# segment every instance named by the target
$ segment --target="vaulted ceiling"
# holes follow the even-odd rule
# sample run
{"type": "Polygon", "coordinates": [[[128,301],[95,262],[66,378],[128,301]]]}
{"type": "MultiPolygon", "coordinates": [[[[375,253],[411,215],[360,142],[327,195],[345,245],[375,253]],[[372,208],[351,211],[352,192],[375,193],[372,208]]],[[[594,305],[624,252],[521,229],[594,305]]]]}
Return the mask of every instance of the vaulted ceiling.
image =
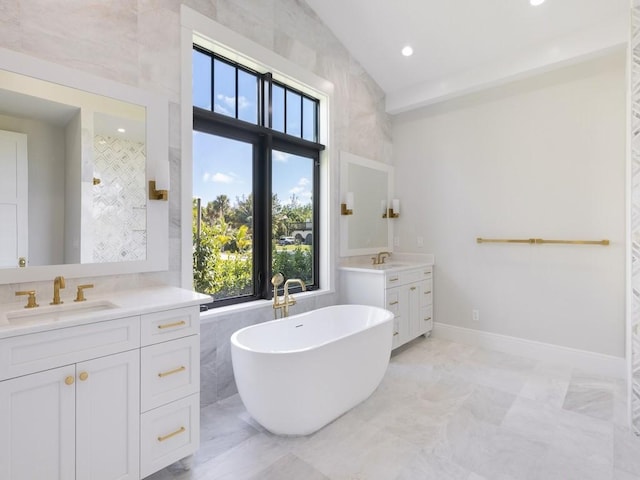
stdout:
{"type": "Polygon", "coordinates": [[[629,0],[547,0],[539,6],[531,6],[529,0],[305,0],[387,94],[387,112],[398,113],[560,66],[576,62],[626,46],[629,27],[629,0]],[[415,53],[409,57],[402,56],[401,49],[406,45],[411,45],[415,53]]]}

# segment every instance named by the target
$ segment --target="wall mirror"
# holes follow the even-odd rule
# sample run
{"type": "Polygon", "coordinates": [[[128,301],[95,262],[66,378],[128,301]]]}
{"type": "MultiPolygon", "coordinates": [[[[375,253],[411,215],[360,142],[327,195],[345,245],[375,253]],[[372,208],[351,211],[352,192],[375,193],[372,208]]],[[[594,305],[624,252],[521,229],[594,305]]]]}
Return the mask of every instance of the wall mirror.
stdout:
{"type": "Polygon", "coordinates": [[[352,212],[347,215],[341,215],[341,238],[340,247],[341,257],[363,255],[392,250],[392,238],[393,234],[391,222],[383,216],[392,196],[393,180],[393,166],[361,157],[345,152],[341,152],[340,163],[340,189],[341,203],[349,201],[352,212]]]}
{"type": "Polygon", "coordinates": [[[148,180],[157,180],[160,188],[168,188],[168,102],[145,91],[0,48],[0,223],[0,284],[51,279],[58,274],[73,277],[105,275],[163,270],[167,269],[168,202],[149,200],[148,180]]]}

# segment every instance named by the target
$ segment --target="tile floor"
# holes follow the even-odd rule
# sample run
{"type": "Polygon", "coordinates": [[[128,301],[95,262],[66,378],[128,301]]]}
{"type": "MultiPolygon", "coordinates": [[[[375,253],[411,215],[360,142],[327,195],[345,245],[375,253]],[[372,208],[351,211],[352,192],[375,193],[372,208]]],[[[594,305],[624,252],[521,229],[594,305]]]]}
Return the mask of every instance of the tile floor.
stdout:
{"type": "Polygon", "coordinates": [[[250,418],[237,395],[202,409],[201,447],[189,472],[174,465],[151,476],[148,480],[242,480],[313,480],[330,479],[353,480],[464,480],[542,479],[547,480],[640,480],[640,438],[634,436],[626,426],[626,395],[624,381],[590,375],[577,370],[442,340],[419,338],[393,356],[383,382],[370,398],[323,429],[308,437],[277,437],[264,430],[250,418]]]}

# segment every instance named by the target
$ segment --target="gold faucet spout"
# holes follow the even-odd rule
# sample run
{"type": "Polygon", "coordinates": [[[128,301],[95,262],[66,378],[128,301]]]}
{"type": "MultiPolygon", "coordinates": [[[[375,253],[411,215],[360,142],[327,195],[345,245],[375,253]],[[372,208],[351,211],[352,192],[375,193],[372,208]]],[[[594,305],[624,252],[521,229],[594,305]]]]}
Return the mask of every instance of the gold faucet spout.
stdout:
{"type": "Polygon", "coordinates": [[[60,298],[60,289],[64,289],[66,285],[65,284],[65,280],[63,276],[59,276],[54,278],[54,293],[52,302],[49,303],[52,305],[58,305],[63,303],[60,298]]]}
{"type": "Polygon", "coordinates": [[[289,294],[289,285],[296,283],[300,285],[302,291],[306,291],[306,286],[303,280],[294,278],[295,279],[289,279],[285,282],[284,287],[284,300],[282,305],[283,313],[284,317],[288,316],[289,310],[289,306],[295,305],[296,302],[292,295],[289,294]]]}

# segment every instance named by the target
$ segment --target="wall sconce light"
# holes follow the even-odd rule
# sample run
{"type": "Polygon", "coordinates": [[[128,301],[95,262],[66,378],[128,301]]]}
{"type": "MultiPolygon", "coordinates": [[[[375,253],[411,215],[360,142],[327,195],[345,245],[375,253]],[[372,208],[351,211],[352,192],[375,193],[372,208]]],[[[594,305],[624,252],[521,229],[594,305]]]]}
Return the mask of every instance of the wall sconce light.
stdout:
{"type": "Polygon", "coordinates": [[[391,206],[388,210],[388,211],[383,214],[383,218],[397,218],[400,216],[399,199],[392,199],[391,202],[391,206]]]}
{"type": "Polygon", "coordinates": [[[168,190],[164,189],[160,190],[156,188],[156,180],[149,180],[149,200],[157,200],[168,201],[168,190]]]}
{"type": "Polygon", "coordinates": [[[167,201],[169,192],[168,188],[169,186],[169,163],[167,162],[157,165],[156,172],[156,180],[149,180],[149,200],[158,200],[167,201]]]}
{"type": "Polygon", "coordinates": [[[354,196],[353,192],[347,192],[346,196],[345,201],[344,203],[341,203],[341,215],[352,215],[353,213],[354,201],[354,196]]]}

